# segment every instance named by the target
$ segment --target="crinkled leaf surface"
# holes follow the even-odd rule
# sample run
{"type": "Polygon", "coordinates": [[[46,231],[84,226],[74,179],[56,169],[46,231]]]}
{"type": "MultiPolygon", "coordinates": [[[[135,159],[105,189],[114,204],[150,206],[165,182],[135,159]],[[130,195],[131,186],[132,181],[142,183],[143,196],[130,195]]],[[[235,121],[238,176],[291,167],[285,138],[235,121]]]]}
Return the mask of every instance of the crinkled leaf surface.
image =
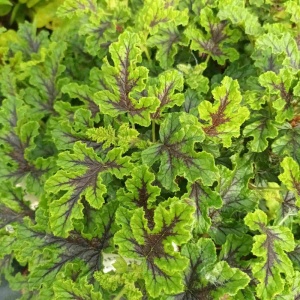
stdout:
{"type": "Polygon", "coordinates": [[[111,65],[108,61],[102,66],[102,71],[105,75],[104,79],[105,83],[108,88],[107,90],[100,91],[95,94],[95,101],[99,106],[102,112],[111,116],[115,117],[121,114],[127,114],[128,118],[131,122],[137,123],[143,126],[148,126],[150,123],[150,114],[155,112],[159,103],[158,99],[154,97],[146,97],[141,94],[145,88],[148,76],[148,72],[147,68],[137,65],[141,60],[140,40],[137,34],[128,32],[124,32],[119,38],[118,42],[113,43],[110,47],[110,52],[114,65],[111,65]]]}
{"type": "Polygon", "coordinates": [[[240,39],[240,34],[238,30],[234,30],[230,29],[230,26],[223,22],[216,16],[214,14],[212,8],[206,7],[201,10],[199,24],[203,26],[205,30],[200,30],[195,26],[190,26],[185,32],[186,36],[192,41],[191,49],[200,51],[209,55],[221,65],[224,64],[226,59],[233,61],[238,59],[239,54],[232,45],[236,43],[240,39]]]}
{"type": "Polygon", "coordinates": [[[183,246],[182,253],[189,258],[190,263],[184,277],[185,287],[185,292],[176,296],[175,299],[199,299],[199,297],[206,299],[222,299],[222,297],[235,295],[239,290],[244,288],[249,282],[249,277],[237,268],[232,268],[224,261],[216,263],[216,251],[214,245],[211,240],[202,238],[195,244],[190,243],[188,246],[183,246]]]}
{"type": "Polygon", "coordinates": [[[193,117],[190,122],[186,117],[186,115],[173,113],[174,114],[169,114],[161,125],[160,132],[160,142],[153,145],[142,152],[142,156],[143,162],[150,166],[159,159],[160,161],[160,168],[158,174],[158,178],[164,187],[173,190],[177,190],[178,187],[175,181],[177,175],[185,177],[188,181],[193,182],[198,179],[201,179],[204,184],[208,185],[212,184],[214,180],[212,178],[217,174],[217,170],[214,164],[213,157],[209,154],[205,152],[197,153],[193,150],[194,143],[203,141],[204,137],[203,132],[193,117]]]}
{"type": "Polygon", "coordinates": [[[129,159],[121,157],[121,152],[116,149],[110,151],[104,161],[98,157],[92,148],[88,148],[83,144],[78,142],[74,145],[73,154],[68,151],[61,153],[59,163],[62,169],[50,178],[48,180],[46,184],[48,194],[53,194],[50,204],[51,210],[50,224],[54,233],[61,236],[66,237],[73,228],[73,219],[83,219],[83,206],[81,202],[83,196],[91,206],[99,210],[104,202],[103,196],[107,190],[105,185],[110,181],[106,175],[109,173],[121,179],[127,172],[130,166],[129,159]]]}
{"type": "Polygon", "coordinates": [[[263,299],[273,297],[277,294],[282,292],[284,288],[284,280],[280,274],[284,274],[288,278],[293,277],[294,271],[291,262],[286,253],[291,251],[294,249],[295,245],[292,233],[287,227],[275,226],[266,226],[267,222],[267,216],[262,210],[257,210],[254,212],[248,214],[245,218],[245,223],[253,230],[258,230],[262,233],[253,237],[254,242],[252,250],[252,253],[259,258],[252,264],[252,270],[254,277],[258,279],[259,283],[256,289],[257,295],[263,299]]]}
{"type": "Polygon", "coordinates": [[[300,175],[299,164],[290,157],[285,157],[281,164],[281,165],[284,171],[283,173],[279,175],[279,177],[282,182],[290,191],[294,192],[295,196],[296,196],[298,205],[300,205],[299,201],[300,197],[300,175]]]}
{"type": "Polygon", "coordinates": [[[193,208],[175,199],[174,199],[167,210],[162,204],[157,207],[154,212],[154,219],[155,225],[152,231],[150,230],[143,209],[137,209],[131,213],[130,219],[128,219],[128,212],[124,209],[119,209],[117,216],[117,222],[121,225],[122,229],[116,234],[114,239],[116,244],[120,246],[120,254],[129,257],[142,260],[141,266],[146,286],[149,293],[152,297],[158,297],[161,293],[172,294],[179,292],[182,288],[181,277],[181,273],[186,267],[188,262],[186,258],[174,251],[172,242],[179,246],[187,242],[190,238],[190,230],[192,222],[192,218],[193,208]]]}
{"type": "Polygon", "coordinates": [[[207,121],[209,125],[203,125],[203,129],[206,134],[211,137],[216,137],[221,140],[221,141],[225,147],[229,147],[231,144],[231,138],[240,136],[240,125],[249,117],[249,112],[247,108],[243,106],[240,106],[241,98],[238,82],[228,77],[225,77],[222,82],[221,86],[215,88],[212,92],[215,100],[213,104],[208,101],[202,101],[199,106],[199,113],[200,119],[207,121]]]}

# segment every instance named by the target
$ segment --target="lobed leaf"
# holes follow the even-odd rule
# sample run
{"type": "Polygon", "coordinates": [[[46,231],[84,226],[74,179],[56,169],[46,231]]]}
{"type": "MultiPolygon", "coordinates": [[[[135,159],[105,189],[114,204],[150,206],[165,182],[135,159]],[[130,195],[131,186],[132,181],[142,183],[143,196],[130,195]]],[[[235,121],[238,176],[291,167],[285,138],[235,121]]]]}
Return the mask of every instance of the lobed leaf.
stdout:
{"type": "Polygon", "coordinates": [[[110,151],[104,161],[96,155],[92,148],[88,148],[84,144],[77,142],[74,146],[74,155],[67,151],[60,155],[59,165],[63,168],[50,178],[48,180],[46,184],[48,194],[53,194],[53,198],[49,204],[51,208],[50,221],[51,228],[56,235],[67,237],[73,228],[73,219],[83,219],[83,206],[81,200],[83,196],[91,206],[97,209],[101,208],[104,202],[103,195],[107,192],[106,185],[109,181],[106,177],[107,173],[113,174],[118,178],[122,178],[128,171],[130,164],[128,158],[121,158],[121,152],[116,149],[110,151]]]}
{"type": "Polygon", "coordinates": [[[267,222],[267,217],[265,213],[259,209],[254,212],[249,214],[245,218],[245,224],[253,230],[259,230],[261,234],[253,237],[254,242],[252,250],[252,253],[258,257],[257,261],[252,263],[252,270],[254,277],[258,279],[259,283],[256,288],[257,295],[262,298],[271,298],[283,291],[284,287],[284,279],[281,275],[281,273],[285,274],[286,280],[293,277],[294,271],[290,260],[285,252],[289,252],[293,250],[295,246],[293,235],[287,227],[277,226],[266,226],[267,222]]]}
{"type": "Polygon", "coordinates": [[[188,120],[186,119],[184,114],[180,113],[172,113],[167,116],[161,125],[160,130],[160,143],[157,143],[151,146],[142,152],[142,161],[151,167],[155,161],[160,160],[160,168],[157,176],[163,186],[172,191],[179,189],[175,182],[176,176],[182,176],[191,182],[201,179],[204,185],[212,185],[214,176],[217,174],[217,170],[214,166],[213,159],[211,155],[205,152],[197,153],[193,150],[194,146],[194,143],[203,141],[204,137],[201,129],[197,123],[197,121],[192,119],[188,120]]]}
{"type": "Polygon", "coordinates": [[[156,297],[163,293],[170,294],[180,292],[182,288],[180,271],[181,273],[187,265],[187,260],[178,253],[174,251],[172,242],[179,246],[186,242],[190,239],[190,235],[189,230],[192,223],[192,218],[193,208],[177,200],[173,199],[172,203],[169,205],[169,209],[164,208],[163,204],[158,205],[154,212],[154,221],[155,225],[152,231],[150,230],[144,213],[142,209],[137,209],[131,213],[130,219],[127,219],[128,212],[124,209],[119,209],[117,215],[117,219],[122,228],[115,236],[115,243],[119,245],[120,254],[130,258],[141,259],[142,263],[141,267],[147,290],[151,297],[156,297]]]}
{"type": "Polygon", "coordinates": [[[295,194],[297,201],[297,205],[299,206],[300,205],[299,201],[300,191],[300,175],[299,164],[290,157],[285,157],[282,162],[281,165],[284,171],[283,173],[279,175],[279,178],[284,185],[291,191],[295,194]]]}
{"type": "Polygon", "coordinates": [[[231,61],[238,59],[239,55],[238,53],[232,45],[236,43],[240,39],[240,35],[239,31],[230,29],[230,26],[223,22],[216,16],[211,8],[206,7],[201,10],[199,24],[205,28],[205,31],[197,29],[197,27],[193,25],[188,27],[185,33],[188,38],[192,41],[191,45],[191,49],[200,51],[200,53],[205,53],[212,57],[212,59],[216,60],[218,64],[223,65],[227,59],[231,61]]]}
{"type": "Polygon", "coordinates": [[[202,101],[198,107],[200,119],[209,122],[208,126],[203,125],[204,132],[210,137],[219,139],[225,147],[229,147],[232,142],[232,138],[240,136],[240,127],[249,116],[249,112],[247,108],[240,105],[242,98],[239,88],[238,82],[228,77],[225,77],[222,82],[221,86],[217,87],[212,91],[215,101],[213,104],[208,101],[202,101]]]}
{"type": "Polygon", "coordinates": [[[150,114],[155,112],[159,104],[158,99],[153,97],[146,97],[142,95],[148,76],[148,70],[144,67],[136,65],[141,61],[141,51],[139,47],[140,41],[137,34],[126,31],[119,36],[119,40],[111,45],[109,50],[115,66],[110,65],[107,60],[105,64],[102,67],[102,71],[105,75],[104,83],[109,89],[100,91],[95,94],[95,102],[99,105],[101,112],[109,115],[115,117],[121,114],[127,114],[129,121],[145,126],[150,125],[150,114]]]}

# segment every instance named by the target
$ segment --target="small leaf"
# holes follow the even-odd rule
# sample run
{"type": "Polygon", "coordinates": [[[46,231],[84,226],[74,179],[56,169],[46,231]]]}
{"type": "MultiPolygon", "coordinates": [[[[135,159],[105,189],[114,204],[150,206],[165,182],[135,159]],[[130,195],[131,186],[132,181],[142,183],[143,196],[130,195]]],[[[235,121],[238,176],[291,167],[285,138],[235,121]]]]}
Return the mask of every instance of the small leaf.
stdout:
{"type": "Polygon", "coordinates": [[[289,190],[294,192],[296,196],[297,200],[297,205],[300,206],[300,175],[299,164],[298,164],[290,157],[285,157],[281,164],[281,168],[282,167],[284,171],[283,173],[279,175],[279,178],[282,182],[287,188],[289,190]]]}
{"type": "Polygon", "coordinates": [[[240,34],[238,30],[231,30],[229,25],[222,21],[216,16],[211,8],[207,7],[201,9],[199,22],[205,29],[205,31],[201,30],[201,31],[195,26],[189,26],[185,32],[186,36],[192,41],[191,46],[191,50],[198,50],[202,53],[205,53],[209,55],[222,66],[227,58],[230,62],[238,59],[239,55],[235,48],[231,47],[240,39],[240,34]]]}
{"type": "Polygon", "coordinates": [[[244,121],[248,118],[249,112],[247,108],[240,105],[242,98],[239,88],[238,82],[226,76],[223,80],[221,86],[217,87],[212,91],[215,101],[213,104],[208,101],[202,101],[199,106],[199,111],[200,119],[210,122],[207,126],[203,124],[203,129],[206,134],[211,137],[219,138],[225,147],[229,147],[232,143],[231,138],[240,136],[240,127],[244,121]]]}
{"type": "Polygon", "coordinates": [[[245,2],[242,0],[225,0],[220,3],[220,10],[217,16],[222,20],[230,20],[234,24],[238,25],[243,26],[244,30],[247,35],[259,36],[263,31],[259,22],[258,18],[255,14],[251,12],[251,10],[245,7],[245,2]]]}
{"type": "Polygon", "coordinates": [[[181,93],[177,93],[174,91],[182,91],[183,87],[183,76],[177,71],[173,70],[169,70],[164,72],[159,75],[156,86],[154,87],[151,86],[149,92],[148,96],[159,98],[160,104],[155,113],[151,114],[151,119],[153,120],[160,119],[163,115],[163,111],[165,111],[169,108],[176,106],[180,106],[184,101],[184,95],[181,93]]]}

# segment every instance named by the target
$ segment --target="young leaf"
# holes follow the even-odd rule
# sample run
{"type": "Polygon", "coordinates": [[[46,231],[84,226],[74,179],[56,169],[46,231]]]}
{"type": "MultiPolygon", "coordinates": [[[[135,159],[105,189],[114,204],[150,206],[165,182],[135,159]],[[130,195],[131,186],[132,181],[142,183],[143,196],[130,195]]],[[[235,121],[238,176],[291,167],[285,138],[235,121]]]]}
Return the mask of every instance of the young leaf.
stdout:
{"type": "Polygon", "coordinates": [[[222,21],[216,16],[211,8],[206,7],[201,10],[199,24],[205,28],[205,31],[200,30],[195,26],[190,26],[185,32],[186,36],[192,41],[191,46],[191,50],[199,50],[200,53],[205,53],[212,57],[212,59],[216,60],[220,65],[224,65],[225,60],[233,61],[238,59],[239,55],[235,48],[231,45],[236,43],[240,38],[240,34],[238,30],[231,30],[229,25],[222,21]]]}
{"type": "Polygon", "coordinates": [[[136,23],[139,30],[143,30],[148,32],[152,35],[156,34],[160,28],[167,28],[171,25],[176,26],[181,25],[185,26],[188,21],[188,13],[187,9],[179,10],[177,8],[177,4],[176,2],[160,0],[144,0],[144,6],[140,10],[137,19],[136,23]]]}
{"type": "Polygon", "coordinates": [[[259,22],[258,17],[245,7],[245,2],[241,0],[226,0],[221,2],[219,6],[220,10],[219,9],[218,17],[222,20],[231,20],[232,24],[236,24],[240,26],[242,25],[246,34],[248,35],[259,36],[263,31],[259,22]]]}
{"type": "Polygon", "coordinates": [[[275,118],[277,122],[282,123],[286,120],[291,120],[294,114],[293,108],[291,103],[294,97],[290,90],[292,82],[294,78],[290,71],[286,69],[282,69],[278,75],[271,71],[265,73],[259,76],[259,80],[260,84],[268,89],[269,93],[270,100],[273,106],[276,110],[276,118],[275,118]]]}
{"type": "Polygon", "coordinates": [[[245,223],[250,229],[259,231],[262,233],[253,237],[254,242],[252,250],[252,253],[258,257],[257,261],[252,263],[252,270],[254,277],[258,279],[259,283],[256,288],[257,295],[263,299],[269,299],[282,292],[284,288],[284,279],[281,275],[281,273],[285,274],[286,280],[293,277],[294,272],[292,264],[290,260],[285,252],[289,252],[293,250],[295,246],[293,234],[291,232],[287,227],[277,226],[267,226],[267,216],[262,210],[256,210],[255,212],[249,213],[245,218],[245,223]]]}
{"type": "Polygon", "coordinates": [[[148,70],[144,67],[136,65],[141,61],[141,51],[139,47],[140,41],[137,34],[125,32],[119,36],[119,40],[111,45],[109,50],[115,66],[111,66],[107,59],[102,67],[102,71],[105,75],[104,80],[108,89],[100,91],[95,94],[95,101],[99,106],[102,113],[115,117],[121,114],[127,114],[129,121],[145,126],[150,125],[150,114],[155,112],[159,104],[158,98],[152,97],[145,97],[141,95],[146,85],[146,81],[148,77],[148,70]]]}
{"type": "Polygon", "coordinates": [[[165,111],[169,108],[176,106],[180,106],[184,101],[184,95],[181,93],[175,93],[176,90],[181,92],[183,88],[183,78],[182,74],[177,71],[173,70],[169,70],[162,73],[158,76],[157,84],[155,87],[151,86],[149,88],[149,96],[158,98],[160,102],[159,107],[157,108],[155,113],[151,114],[151,120],[160,120],[163,116],[163,111],[165,111]]]}
{"type": "Polygon", "coordinates": [[[202,101],[199,106],[200,119],[210,122],[208,125],[203,125],[204,132],[210,137],[219,139],[225,147],[229,147],[232,142],[231,138],[240,136],[240,127],[249,116],[249,112],[247,108],[240,105],[242,98],[239,88],[238,82],[226,76],[222,81],[222,85],[215,88],[212,92],[216,102],[212,103],[208,101],[202,101]]]}
{"type": "Polygon", "coordinates": [[[147,44],[150,47],[157,47],[158,49],[156,54],[156,58],[159,62],[161,67],[166,70],[174,65],[174,58],[178,51],[179,46],[188,46],[188,41],[187,37],[182,34],[174,24],[173,24],[166,28],[162,28],[154,35],[147,39],[147,44]]]}
{"type": "Polygon", "coordinates": [[[154,225],[154,215],[156,198],[160,193],[160,188],[152,185],[152,184],[155,179],[154,175],[150,172],[148,170],[147,166],[136,167],[131,173],[132,178],[126,180],[126,186],[127,192],[122,187],[117,193],[117,197],[121,204],[131,209],[138,207],[143,208],[148,225],[149,229],[153,229],[154,225]]]}
{"type": "Polygon", "coordinates": [[[157,176],[163,186],[172,191],[179,189],[175,182],[176,176],[182,176],[191,182],[201,179],[204,185],[212,185],[214,176],[218,173],[216,167],[214,166],[213,157],[209,154],[205,152],[197,153],[194,150],[194,143],[203,141],[204,136],[198,124],[197,120],[189,118],[189,120],[181,113],[172,113],[167,116],[161,125],[160,130],[160,143],[157,143],[151,146],[142,152],[142,159],[145,164],[152,166],[155,161],[160,160],[160,168],[157,176]]]}

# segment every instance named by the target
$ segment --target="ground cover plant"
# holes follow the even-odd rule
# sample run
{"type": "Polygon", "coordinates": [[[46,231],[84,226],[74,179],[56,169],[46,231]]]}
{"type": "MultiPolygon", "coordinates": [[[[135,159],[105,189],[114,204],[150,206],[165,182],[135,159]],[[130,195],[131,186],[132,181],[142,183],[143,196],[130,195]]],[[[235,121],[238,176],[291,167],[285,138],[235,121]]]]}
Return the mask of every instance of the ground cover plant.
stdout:
{"type": "Polygon", "coordinates": [[[0,128],[0,271],[13,289],[21,292],[21,299],[176,299],[262,299],[291,300],[300,298],[300,230],[299,226],[300,186],[300,85],[299,81],[300,53],[300,4],[296,1],[250,0],[172,0],[120,1],[64,0],[55,15],[43,29],[37,29],[37,21],[20,23],[17,31],[0,28],[1,87],[0,128]]]}

